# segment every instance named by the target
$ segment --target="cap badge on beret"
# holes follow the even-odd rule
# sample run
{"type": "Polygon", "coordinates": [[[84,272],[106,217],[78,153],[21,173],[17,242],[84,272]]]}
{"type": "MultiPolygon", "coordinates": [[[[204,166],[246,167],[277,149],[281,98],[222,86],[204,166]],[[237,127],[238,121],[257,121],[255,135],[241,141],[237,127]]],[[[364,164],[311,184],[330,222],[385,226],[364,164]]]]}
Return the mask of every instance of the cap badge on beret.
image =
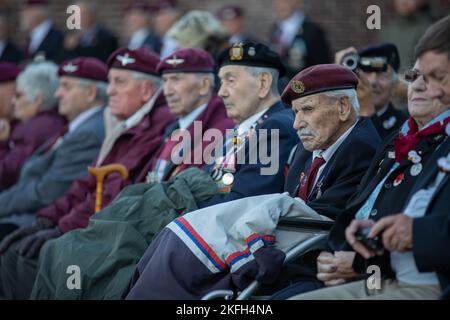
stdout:
{"type": "Polygon", "coordinates": [[[73,73],[79,70],[78,66],[77,66],[70,62],[70,63],[67,64],[62,67],[64,68],[62,68],[64,72],[71,73],[73,73]]]}
{"type": "Polygon", "coordinates": [[[293,80],[291,84],[291,88],[294,93],[299,94],[303,93],[305,90],[305,86],[303,82],[299,80],[293,80]]]}
{"type": "Polygon", "coordinates": [[[243,43],[235,43],[230,49],[229,53],[230,57],[230,60],[234,61],[237,60],[242,60],[244,54],[243,43]]]}
{"type": "Polygon", "coordinates": [[[135,59],[130,57],[128,53],[126,53],[126,54],[122,56],[123,55],[118,55],[116,58],[117,60],[121,62],[122,66],[126,66],[126,65],[134,63],[136,61],[135,59]]]}
{"type": "Polygon", "coordinates": [[[248,55],[251,56],[255,56],[256,54],[256,49],[254,47],[250,47],[248,51],[248,55]]]}
{"type": "Polygon", "coordinates": [[[168,58],[165,62],[170,65],[174,67],[176,67],[181,64],[185,62],[185,60],[184,59],[180,59],[175,56],[173,58],[169,59],[168,58]]]}

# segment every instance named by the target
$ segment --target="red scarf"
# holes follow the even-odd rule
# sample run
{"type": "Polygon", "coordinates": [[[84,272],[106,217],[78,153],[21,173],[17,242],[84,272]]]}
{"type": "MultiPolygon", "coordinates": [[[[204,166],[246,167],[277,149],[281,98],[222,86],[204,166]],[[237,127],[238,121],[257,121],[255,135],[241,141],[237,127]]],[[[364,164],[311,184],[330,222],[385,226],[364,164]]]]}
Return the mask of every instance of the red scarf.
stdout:
{"type": "Polygon", "coordinates": [[[409,130],[406,136],[400,134],[394,143],[395,153],[395,158],[396,162],[401,163],[408,155],[411,150],[414,150],[424,137],[437,134],[445,130],[448,123],[450,123],[450,117],[445,118],[443,121],[439,121],[428,127],[419,131],[417,122],[411,117],[408,119],[409,130]]]}

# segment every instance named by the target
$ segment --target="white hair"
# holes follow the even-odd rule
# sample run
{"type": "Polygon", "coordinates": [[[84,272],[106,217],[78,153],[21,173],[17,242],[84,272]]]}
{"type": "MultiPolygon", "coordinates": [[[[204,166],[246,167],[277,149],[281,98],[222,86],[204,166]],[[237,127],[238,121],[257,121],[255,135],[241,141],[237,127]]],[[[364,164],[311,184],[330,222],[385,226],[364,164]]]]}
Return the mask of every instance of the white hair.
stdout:
{"type": "Polygon", "coordinates": [[[107,88],[108,84],[104,82],[100,81],[96,81],[87,79],[79,79],[79,84],[82,86],[87,87],[92,85],[95,86],[96,90],[96,97],[95,99],[100,102],[104,105],[106,105],[108,98],[107,92],[107,88]]]}
{"type": "Polygon", "coordinates": [[[257,67],[245,66],[244,68],[250,75],[256,79],[257,78],[262,74],[265,73],[271,74],[272,78],[272,85],[271,90],[272,94],[279,95],[278,87],[279,71],[273,68],[265,67],[257,67]]]}
{"type": "Polygon", "coordinates": [[[38,96],[42,96],[43,101],[41,109],[54,107],[58,102],[54,96],[59,84],[57,72],[58,68],[55,63],[48,61],[43,61],[41,62],[35,62],[27,66],[24,71],[19,74],[16,81],[18,88],[24,91],[27,99],[30,103],[38,96]]]}
{"type": "Polygon", "coordinates": [[[151,81],[154,85],[156,88],[156,90],[160,89],[163,85],[163,82],[161,78],[157,76],[148,74],[142,72],[136,71],[129,71],[133,78],[137,80],[144,81],[151,81]]]}
{"type": "Polygon", "coordinates": [[[357,115],[359,115],[360,109],[360,105],[357,97],[357,93],[355,89],[343,89],[339,90],[336,90],[323,92],[323,94],[330,98],[334,98],[338,99],[345,96],[348,97],[352,107],[355,111],[357,115]]]}
{"type": "Polygon", "coordinates": [[[212,73],[194,73],[199,81],[201,81],[203,77],[207,77],[210,82],[211,86],[210,91],[213,92],[215,88],[215,84],[216,80],[215,75],[212,73]]]}

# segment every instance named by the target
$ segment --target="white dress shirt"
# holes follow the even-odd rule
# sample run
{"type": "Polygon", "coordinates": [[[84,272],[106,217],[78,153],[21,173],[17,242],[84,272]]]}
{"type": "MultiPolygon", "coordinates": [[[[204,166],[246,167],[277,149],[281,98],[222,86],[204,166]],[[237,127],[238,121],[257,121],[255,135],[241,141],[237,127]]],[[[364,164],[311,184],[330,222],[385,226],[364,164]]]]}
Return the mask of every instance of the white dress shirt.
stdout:
{"type": "Polygon", "coordinates": [[[281,31],[281,40],[282,44],[286,47],[290,46],[297,34],[305,19],[305,15],[300,11],[297,11],[288,18],[280,22],[279,27],[281,31]]]}
{"type": "Polygon", "coordinates": [[[139,30],[134,33],[133,34],[128,44],[128,49],[133,50],[142,47],[146,39],[150,33],[149,30],[144,28],[139,30]]]}
{"type": "Polygon", "coordinates": [[[207,105],[206,103],[190,112],[189,114],[183,117],[178,119],[180,129],[187,129],[207,107],[207,105]]]}
{"type": "Polygon", "coordinates": [[[252,127],[254,123],[258,121],[261,116],[269,109],[267,108],[262,111],[250,117],[244,121],[240,124],[239,125],[237,131],[239,136],[244,134],[252,127]]]}

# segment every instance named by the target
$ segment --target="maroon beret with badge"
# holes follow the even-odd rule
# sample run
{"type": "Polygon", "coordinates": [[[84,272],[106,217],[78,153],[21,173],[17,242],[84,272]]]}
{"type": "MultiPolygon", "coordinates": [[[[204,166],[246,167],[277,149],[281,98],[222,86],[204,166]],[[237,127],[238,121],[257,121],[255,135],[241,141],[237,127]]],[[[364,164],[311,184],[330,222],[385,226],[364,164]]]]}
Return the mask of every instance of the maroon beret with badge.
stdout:
{"type": "Polygon", "coordinates": [[[284,104],[291,106],[292,101],[296,99],[310,95],[328,91],[347,89],[357,89],[358,80],[357,76],[349,69],[336,64],[320,64],[305,69],[293,77],[282,93],[282,100],[284,104]]]}
{"type": "Polygon", "coordinates": [[[157,66],[160,61],[159,57],[157,54],[146,48],[140,48],[132,50],[127,48],[120,48],[111,54],[108,60],[107,64],[109,69],[114,68],[122,69],[140,72],[149,74],[154,75],[158,75],[156,70],[157,66]]]}
{"type": "Polygon", "coordinates": [[[20,73],[23,70],[17,65],[12,63],[6,62],[0,62],[0,83],[15,81],[17,77],[20,73]]]}
{"type": "Polygon", "coordinates": [[[198,48],[187,48],[178,50],[169,56],[165,58],[158,64],[157,68],[157,72],[160,74],[166,73],[185,72],[205,73],[214,72],[215,64],[214,60],[209,53],[202,49],[198,48]]]}
{"type": "Polygon", "coordinates": [[[58,76],[68,76],[86,79],[92,80],[96,81],[107,82],[107,67],[104,63],[99,60],[95,58],[87,57],[80,57],[75,59],[66,61],[59,66],[58,72],[58,76]]]}

